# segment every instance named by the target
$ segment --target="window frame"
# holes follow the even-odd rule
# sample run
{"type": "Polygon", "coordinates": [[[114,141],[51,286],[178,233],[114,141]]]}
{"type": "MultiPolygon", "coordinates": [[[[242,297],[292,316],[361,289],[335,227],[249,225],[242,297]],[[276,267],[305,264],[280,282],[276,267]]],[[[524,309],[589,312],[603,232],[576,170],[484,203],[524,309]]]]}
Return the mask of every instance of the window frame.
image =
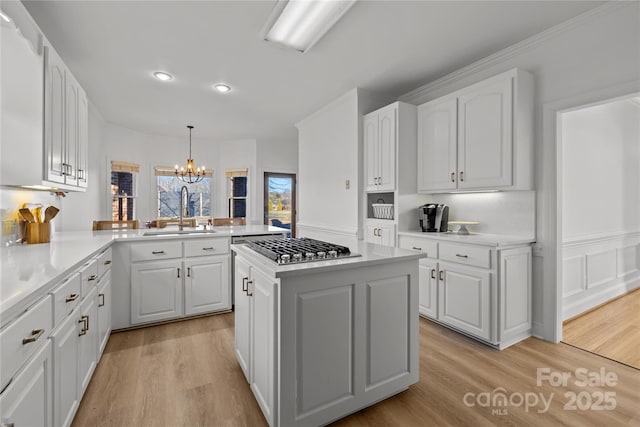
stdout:
{"type": "MultiPolygon", "coordinates": [[[[158,178],[161,176],[170,176],[179,181],[179,180],[175,175],[175,167],[161,166],[154,167],[153,182],[155,188],[156,220],[174,219],[178,216],[169,217],[160,215],[160,194],[158,190],[158,178]]],[[[213,216],[215,204],[214,196],[215,192],[215,185],[213,173],[212,169],[205,169],[205,178],[209,179],[209,195],[210,203],[209,210],[210,214],[208,216],[204,215],[195,215],[187,218],[195,218],[197,221],[202,222],[213,216]]],[[[189,190],[189,183],[181,183],[181,187],[185,184],[189,190]]],[[[201,214],[203,209],[198,209],[201,214]]],[[[189,192],[190,195],[195,193],[189,192]]],[[[200,199],[202,202],[202,197],[200,199]]]]}

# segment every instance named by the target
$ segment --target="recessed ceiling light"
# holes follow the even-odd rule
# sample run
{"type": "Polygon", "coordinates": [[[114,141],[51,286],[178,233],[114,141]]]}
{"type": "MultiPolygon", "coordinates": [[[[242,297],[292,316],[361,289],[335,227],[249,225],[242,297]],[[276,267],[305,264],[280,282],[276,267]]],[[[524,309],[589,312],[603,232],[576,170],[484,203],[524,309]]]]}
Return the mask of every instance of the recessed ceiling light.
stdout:
{"type": "Polygon", "coordinates": [[[229,92],[231,89],[231,87],[229,85],[221,83],[219,83],[214,85],[214,88],[220,92],[223,93],[229,92]]]}
{"type": "Polygon", "coordinates": [[[164,81],[169,81],[173,79],[173,76],[165,72],[158,71],[153,73],[154,77],[155,77],[159,80],[164,81]]]}
{"type": "Polygon", "coordinates": [[[11,22],[11,20],[7,15],[2,12],[0,12],[0,18],[6,22],[9,23],[11,22]]]}

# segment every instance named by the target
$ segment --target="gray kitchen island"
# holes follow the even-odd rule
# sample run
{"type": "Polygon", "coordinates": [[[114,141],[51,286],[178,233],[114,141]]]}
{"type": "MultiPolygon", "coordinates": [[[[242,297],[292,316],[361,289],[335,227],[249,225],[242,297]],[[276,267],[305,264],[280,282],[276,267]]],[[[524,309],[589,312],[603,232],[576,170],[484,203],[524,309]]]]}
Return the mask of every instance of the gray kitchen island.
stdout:
{"type": "MultiPolygon", "coordinates": [[[[310,262],[275,261],[264,256],[249,245],[233,245],[232,250],[236,253],[235,276],[235,347],[236,357],[270,426],[295,426],[324,425],[396,394],[418,381],[418,259],[425,255],[412,251],[361,242],[349,256],[330,258],[321,250],[322,259],[306,259],[310,262]]],[[[302,255],[312,257],[313,250],[302,255]]]]}

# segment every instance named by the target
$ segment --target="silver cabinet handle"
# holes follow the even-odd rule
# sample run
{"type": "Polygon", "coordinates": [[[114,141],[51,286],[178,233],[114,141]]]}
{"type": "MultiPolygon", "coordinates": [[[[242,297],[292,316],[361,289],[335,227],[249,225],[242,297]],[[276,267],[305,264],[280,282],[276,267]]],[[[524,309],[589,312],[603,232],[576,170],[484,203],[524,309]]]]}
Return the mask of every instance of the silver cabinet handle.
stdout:
{"type": "Polygon", "coordinates": [[[103,307],[105,304],[105,294],[99,292],[98,297],[101,298],[101,302],[98,305],[98,307],[103,307]]]}
{"type": "Polygon", "coordinates": [[[76,300],[79,296],[80,295],[75,293],[70,295],[65,299],[65,302],[68,303],[76,300]]]}
{"type": "Polygon", "coordinates": [[[89,316],[84,314],[78,322],[83,324],[83,327],[79,334],[79,336],[81,336],[86,335],[86,334],[89,329],[89,316]]]}
{"type": "Polygon", "coordinates": [[[165,251],[163,250],[159,250],[161,251],[152,251],[152,254],[157,255],[161,254],[165,254],[165,251]]]}
{"type": "Polygon", "coordinates": [[[436,279],[436,271],[437,270],[433,269],[431,271],[431,277],[432,279],[436,279]]]}
{"type": "Polygon", "coordinates": [[[253,281],[252,280],[248,280],[247,283],[247,290],[246,292],[247,296],[251,296],[254,294],[249,292],[249,285],[250,283],[253,284],[253,281]]]}
{"type": "Polygon", "coordinates": [[[27,338],[23,338],[22,343],[24,345],[35,342],[36,341],[43,335],[44,331],[44,329],[34,329],[31,336],[27,338]]]}
{"type": "Polygon", "coordinates": [[[442,281],[444,280],[444,275],[443,277],[444,271],[445,270],[441,270],[439,273],[439,280],[442,281]]]}
{"type": "Polygon", "coordinates": [[[455,182],[455,172],[451,172],[451,182],[455,182]]]}
{"type": "Polygon", "coordinates": [[[462,171],[459,172],[459,177],[460,181],[464,181],[464,174],[463,176],[464,172],[462,171]]]}
{"type": "Polygon", "coordinates": [[[104,263],[104,265],[110,265],[112,262],[112,260],[106,260],[104,263]]]}
{"type": "Polygon", "coordinates": [[[180,270],[182,269],[178,268],[177,269],[177,278],[178,278],[182,277],[180,275],[180,270]]]}
{"type": "Polygon", "coordinates": [[[412,249],[415,250],[421,251],[422,249],[421,247],[417,247],[413,246],[412,249]]]}
{"type": "Polygon", "coordinates": [[[187,277],[191,277],[191,267],[187,267],[187,277]]]}
{"type": "Polygon", "coordinates": [[[97,279],[97,275],[91,275],[88,279],[88,281],[95,281],[97,279]]]}
{"type": "Polygon", "coordinates": [[[465,258],[465,259],[469,257],[468,256],[463,254],[456,254],[456,257],[465,258]]]}
{"type": "Polygon", "coordinates": [[[202,250],[205,251],[211,251],[215,250],[214,247],[203,247],[202,250]]]}
{"type": "Polygon", "coordinates": [[[242,291],[246,293],[248,289],[247,280],[248,282],[248,277],[243,277],[242,282],[242,291]]]}

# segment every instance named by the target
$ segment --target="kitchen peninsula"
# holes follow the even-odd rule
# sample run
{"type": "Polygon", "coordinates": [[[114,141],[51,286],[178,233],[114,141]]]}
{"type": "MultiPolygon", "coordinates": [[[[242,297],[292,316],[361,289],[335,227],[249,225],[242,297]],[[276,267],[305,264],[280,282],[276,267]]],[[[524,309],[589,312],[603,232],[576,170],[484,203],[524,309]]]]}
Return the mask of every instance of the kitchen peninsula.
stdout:
{"type": "Polygon", "coordinates": [[[236,357],[270,426],[323,425],[394,395],[418,381],[418,259],[427,255],[418,252],[361,242],[352,249],[356,256],[305,262],[280,264],[253,250],[251,244],[231,246],[236,255],[235,272],[235,345],[236,357]]]}

